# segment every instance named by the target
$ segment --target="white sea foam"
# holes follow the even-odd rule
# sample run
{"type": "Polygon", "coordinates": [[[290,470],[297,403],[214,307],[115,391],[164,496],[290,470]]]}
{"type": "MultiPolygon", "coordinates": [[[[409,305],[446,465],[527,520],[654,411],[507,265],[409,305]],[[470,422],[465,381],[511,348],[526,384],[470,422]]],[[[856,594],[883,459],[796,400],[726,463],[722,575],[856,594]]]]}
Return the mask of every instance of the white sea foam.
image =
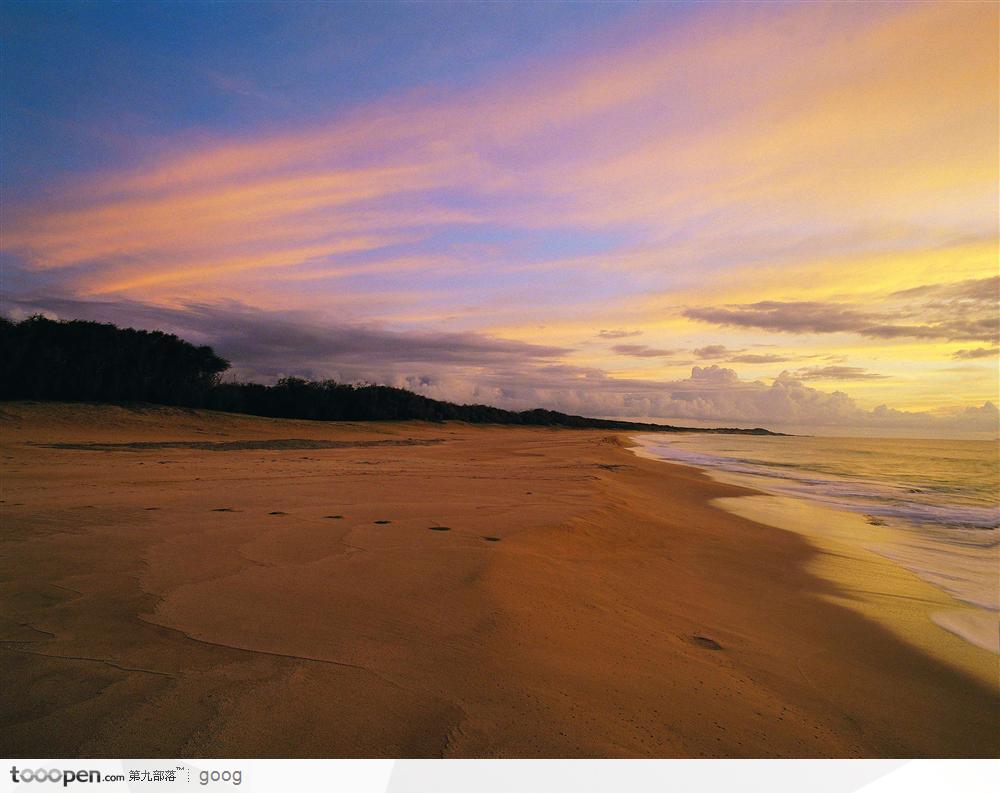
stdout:
{"type": "Polygon", "coordinates": [[[996,654],[1000,654],[1000,616],[996,612],[968,609],[933,612],[930,616],[934,623],[973,644],[996,654]]]}

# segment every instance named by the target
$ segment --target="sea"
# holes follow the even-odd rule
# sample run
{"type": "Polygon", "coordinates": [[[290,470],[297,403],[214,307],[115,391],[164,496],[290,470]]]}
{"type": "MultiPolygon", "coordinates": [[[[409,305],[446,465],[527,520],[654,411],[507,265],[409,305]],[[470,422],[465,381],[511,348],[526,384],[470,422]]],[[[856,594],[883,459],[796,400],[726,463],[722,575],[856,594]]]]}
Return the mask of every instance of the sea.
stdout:
{"type": "MultiPolygon", "coordinates": [[[[851,513],[864,519],[849,522],[852,540],[902,566],[968,606],[967,613],[931,615],[936,623],[970,642],[995,652],[1000,651],[1000,446],[996,441],[978,440],[772,436],[682,433],[638,435],[639,454],[701,468],[723,481],[749,486],[772,496],[805,500],[837,513],[851,513]]],[[[740,499],[719,499],[722,506],[740,499]]]]}

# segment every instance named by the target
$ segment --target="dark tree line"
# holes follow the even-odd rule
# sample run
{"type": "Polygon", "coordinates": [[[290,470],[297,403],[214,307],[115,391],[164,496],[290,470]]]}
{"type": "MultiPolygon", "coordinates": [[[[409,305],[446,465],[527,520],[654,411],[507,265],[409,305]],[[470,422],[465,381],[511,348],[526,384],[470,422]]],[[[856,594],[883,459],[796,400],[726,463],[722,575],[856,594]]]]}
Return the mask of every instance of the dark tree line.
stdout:
{"type": "MultiPolygon", "coordinates": [[[[354,385],[327,381],[316,382],[288,377],[271,386],[252,383],[223,383],[220,376],[230,365],[207,346],[198,347],[165,332],[118,328],[114,325],[85,321],[54,321],[38,315],[17,323],[0,317],[0,399],[112,402],[148,402],[273,417],[337,421],[395,420],[459,421],[483,423],[658,431],[677,431],[685,429],[663,425],[588,418],[540,409],[516,412],[485,405],[460,405],[428,398],[403,389],[369,384],[354,385]]],[[[769,435],[766,430],[713,430],[769,435]]]]}
{"type": "Polygon", "coordinates": [[[230,363],[219,357],[207,346],[197,347],[172,335],[161,332],[118,328],[114,325],[87,321],[53,321],[40,315],[18,322],[0,318],[0,399],[19,399],[114,402],[141,401],[184,406],[202,406],[230,363]]]}
{"type": "Polygon", "coordinates": [[[584,428],[646,428],[654,430],[674,429],[657,425],[587,418],[539,409],[517,412],[480,404],[462,405],[431,399],[400,388],[368,384],[356,385],[327,381],[314,382],[296,378],[284,378],[272,387],[255,384],[221,384],[211,391],[206,406],[216,410],[274,417],[340,421],[394,420],[459,421],[482,423],[525,425],[553,425],[584,428]]]}

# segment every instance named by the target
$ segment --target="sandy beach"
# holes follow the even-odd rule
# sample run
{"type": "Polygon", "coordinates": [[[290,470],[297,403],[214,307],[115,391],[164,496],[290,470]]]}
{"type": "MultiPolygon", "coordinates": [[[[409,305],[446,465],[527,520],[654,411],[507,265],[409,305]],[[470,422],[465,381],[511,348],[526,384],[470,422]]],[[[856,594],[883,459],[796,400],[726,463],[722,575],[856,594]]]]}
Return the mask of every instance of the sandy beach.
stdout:
{"type": "Polygon", "coordinates": [[[884,560],[842,553],[842,546],[752,521],[709,503],[753,492],[712,480],[694,469],[638,458],[626,433],[419,423],[342,424],[268,419],[179,409],[6,403],[0,407],[3,463],[0,568],[0,754],[15,757],[888,757],[997,756],[997,657],[937,627],[926,615],[949,607],[936,590],[884,560]]]}

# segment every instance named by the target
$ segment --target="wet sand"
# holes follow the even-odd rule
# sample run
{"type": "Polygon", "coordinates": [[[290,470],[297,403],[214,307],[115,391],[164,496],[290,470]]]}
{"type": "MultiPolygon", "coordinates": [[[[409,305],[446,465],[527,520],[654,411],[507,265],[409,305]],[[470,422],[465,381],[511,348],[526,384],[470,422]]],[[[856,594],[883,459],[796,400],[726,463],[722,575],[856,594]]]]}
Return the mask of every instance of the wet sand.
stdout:
{"type": "Polygon", "coordinates": [[[352,425],[275,420],[178,410],[8,403],[1,406],[3,476],[0,548],[0,754],[5,756],[334,757],[825,757],[997,756],[996,656],[952,637],[965,655],[920,651],[922,630],[950,636],[925,619],[902,629],[861,593],[878,587],[885,603],[913,595],[895,579],[872,581],[873,571],[799,534],[754,522],[711,505],[711,499],[750,493],[687,468],[638,458],[627,450],[628,437],[604,432],[416,423],[352,425]],[[841,577],[822,575],[830,566],[843,568],[841,577]]]}

